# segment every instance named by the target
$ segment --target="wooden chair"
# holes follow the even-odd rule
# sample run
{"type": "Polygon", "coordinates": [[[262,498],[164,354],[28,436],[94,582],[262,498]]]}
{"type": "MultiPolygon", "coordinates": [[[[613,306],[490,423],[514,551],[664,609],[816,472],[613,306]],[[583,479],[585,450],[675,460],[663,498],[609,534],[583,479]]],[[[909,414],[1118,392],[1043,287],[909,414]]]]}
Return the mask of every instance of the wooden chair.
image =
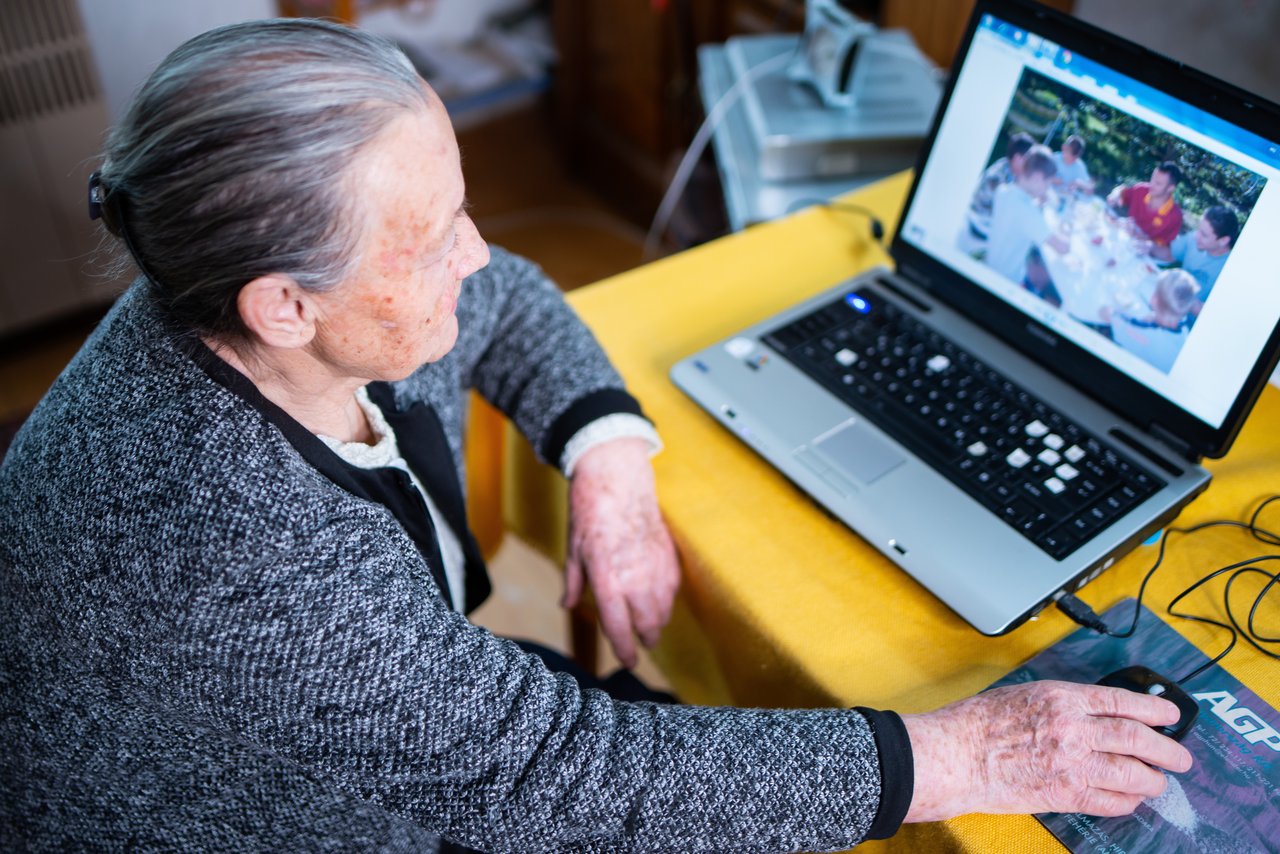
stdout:
{"type": "MultiPolygon", "coordinates": [[[[567,486],[558,472],[536,460],[524,439],[509,426],[504,417],[477,394],[472,393],[466,443],[468,519],[486,560],[497,552],[507,531],[513,532],[550,559],[562,565],[566,551],[567,515],[567,486]],[[513,483],[539,483],[545,487],[525,493],[556,496],[551,502],[531,502],[508,486],[513,483]],[[557,531],[553,536],[537,532],[557,531]]],[[[569,613],[569,654],[578,665],[593,675],[597,674],[598,626],[594,602],[588,593],[569,613]]]]}

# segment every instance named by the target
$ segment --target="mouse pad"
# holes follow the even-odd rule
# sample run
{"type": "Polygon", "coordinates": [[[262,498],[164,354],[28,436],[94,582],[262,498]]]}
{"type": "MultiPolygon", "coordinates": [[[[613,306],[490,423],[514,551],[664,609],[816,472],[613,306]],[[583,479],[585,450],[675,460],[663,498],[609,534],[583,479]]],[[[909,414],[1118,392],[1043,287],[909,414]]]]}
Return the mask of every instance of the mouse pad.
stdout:
{"type": "MultiPolygon", "coordinates": [[[[1272,852],[1280,846],[1280,713],[1216,664],[1181,686],[1200,704],[1200,715],[1183,742],[1196,761],[1186,774],[1167,774],[1169,784],[1164,795],[1144,802],[1133,815],[1119,818],[1098,818],[1077,814],[1042,814],[1035,817],[1069,849],[1078,854],[1166,854],[1170,852],[1272,852]]],[[[991,687],[1048,678],[1091,683],[1120,668],[1140,663],[1176,681],[1205,663],[1209,659],[1149,609],[1142,607],[1136,634],[1127,640],[1102,636],[1083,628],[1034,657],[991,687]]],[[[1113,631],[1127,628],[1133,617],[1134,599],[1123,600],[1103,616],[1113,631]]],[[[1229,639],[1224,630],[1223,647],[1229,639]]]]}

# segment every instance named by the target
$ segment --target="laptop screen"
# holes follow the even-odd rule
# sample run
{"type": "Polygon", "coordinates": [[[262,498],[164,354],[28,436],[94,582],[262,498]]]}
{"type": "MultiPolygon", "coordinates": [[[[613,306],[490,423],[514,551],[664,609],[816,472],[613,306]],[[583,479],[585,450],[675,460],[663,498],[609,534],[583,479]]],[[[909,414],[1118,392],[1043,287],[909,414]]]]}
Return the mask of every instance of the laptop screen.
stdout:
{"type": "Polygon", "coordinates": [[[995,298],[1095,357],[1215,431],[1222,426],[1248,383],[1279,322],[1280,146],[1176,96],[1180,76],[1167,77],[1169,92],[1128,75],[1090,55],[1088,44],[1080,51],[986,13],[978,21],[896,239],[954,271],[995,298]]]}

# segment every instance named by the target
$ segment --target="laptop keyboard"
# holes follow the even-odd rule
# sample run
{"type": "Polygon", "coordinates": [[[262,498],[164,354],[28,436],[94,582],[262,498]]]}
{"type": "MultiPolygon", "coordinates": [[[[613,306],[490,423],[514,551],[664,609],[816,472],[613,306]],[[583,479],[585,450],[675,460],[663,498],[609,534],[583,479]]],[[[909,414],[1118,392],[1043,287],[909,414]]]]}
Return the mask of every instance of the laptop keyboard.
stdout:
{"type": "Polygon", "coordinates": [[[1052,557],[1065,558],[1111,522],[1166,485],[1162,481],[1025,390],[899,308],[871,293],[852,293],[763,336],[765,342],[936,469],[1052,557]]]}

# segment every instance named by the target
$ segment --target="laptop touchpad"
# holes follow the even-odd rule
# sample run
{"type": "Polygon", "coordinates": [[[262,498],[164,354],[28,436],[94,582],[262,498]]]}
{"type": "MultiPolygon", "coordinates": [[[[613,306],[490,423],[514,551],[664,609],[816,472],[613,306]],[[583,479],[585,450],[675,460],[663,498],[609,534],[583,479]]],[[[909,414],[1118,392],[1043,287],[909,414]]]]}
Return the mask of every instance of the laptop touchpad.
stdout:
{"type": "Polygon", "coordinates": [[[814,446],[833,467],[858,482],[871,484],[903,463],[905,458],[901,452],[866,428],[863,424],[856,422],[822,438],[814,446]]]}

